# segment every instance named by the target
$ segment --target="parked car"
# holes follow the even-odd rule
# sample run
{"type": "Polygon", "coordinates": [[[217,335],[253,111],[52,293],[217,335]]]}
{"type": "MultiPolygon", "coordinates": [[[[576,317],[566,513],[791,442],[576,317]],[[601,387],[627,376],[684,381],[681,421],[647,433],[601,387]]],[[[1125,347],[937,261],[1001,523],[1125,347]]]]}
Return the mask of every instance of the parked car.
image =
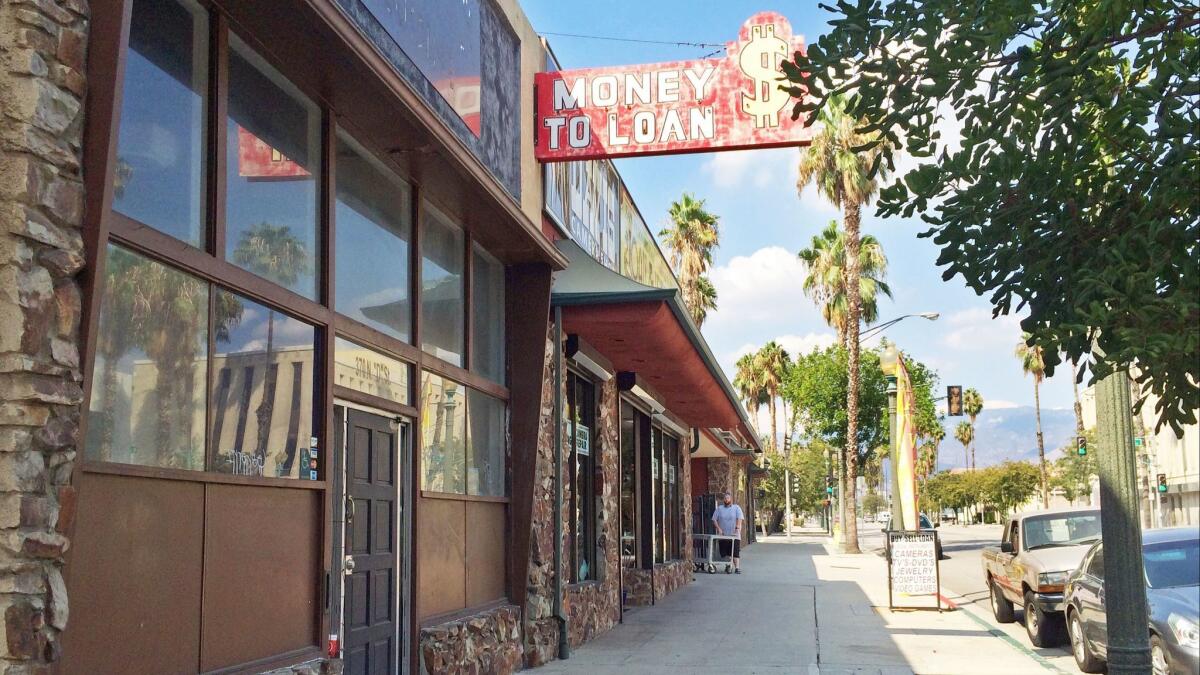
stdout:
{"type": "Polygon", "coordinates": [[[876,517],[878,522],[885,524],[890,523],[891,515],[889,511],[883,511],[878,513],[876,517]]]}
{"type": "MultiPolygon", "coordinates": [[[[1171,528],[1146,531],[1143,536],[1143,554],[1147,591],[1152,665],[1155,675],[1192,674],[1200,672],[1200,537],[1195,528],[1171,528]]],[[[1103,672],[1107,653],[1107,629],[1104,587],[1104,548],[1099,541],[1089,550],[1080,566],[1067,582],[1065,594],[1066,617],[1073,654],[1080,669],[1087,673],[1103,672]]]]}
{"type": "Polygon", "coordinates": [[[1008,520],[999,545],[983,548],[982,563],[994,615],[999,623],[1009,623],[1015,620],[1014,604],[1023,608],[1025,628],[1032,644],[1038,647],[1050,647],[1061,643],[1065,637],[1063,589],[1069,575],[1077,568],[1092,544],[1101,539],[1101,517],[1099,508],[1085,509],[1058,509],[1018,514],[1008,520]]]}

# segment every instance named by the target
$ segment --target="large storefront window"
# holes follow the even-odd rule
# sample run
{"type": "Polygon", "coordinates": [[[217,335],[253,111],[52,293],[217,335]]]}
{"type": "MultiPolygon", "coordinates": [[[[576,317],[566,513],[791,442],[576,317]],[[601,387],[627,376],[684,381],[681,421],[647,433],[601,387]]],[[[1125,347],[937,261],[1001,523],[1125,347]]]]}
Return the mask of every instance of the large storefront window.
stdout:
{"type": "Polygon", "coordinates": [[[464,324],[464,288],[463,277],[465,252],[463,231],[440,212],[426,202],[422,208],[421,250],[422,254],[421,285],[421,340],[424,351],[438,358],[458,366],[463,366],[464,324]]]}
{"type": "Polygon", "coordinates": [[[595,470],[598,448],[597,443],[595,387],[591,382],[569,371],[567,382],[567,419],[569,444],[570,487],[570,517],[572,564],[571,582],[579,582],[598,578],[596,542],[596,515],[595,470]]]}
{"type": "Polygon", "coordinates": [[[410,372],[410,365],[404,362],[359,345],[338,336],[335,340],[335,371],[334,384],[340,386],[399,404],[408,405],[410,400],[409,390],[410,372]]]}
{"type": "Polygon", "coordinates": [[[205,391],[208,336],[208,285],[200,280],[129,251],[109,245],[98,329],[85,457],[91,460],[202,471],[205,458],[205,391]]]}
{"type": "Polygon", "coordinates": [[[432,492],[486,496],[503,496],[507,493],[506,469],[507,449],[506,432],[506,406],[504,402],[426,370],[422,377],[421,398],[422,437],[421,472],[421,489],[432,492]]]}
{"type": "Polygon", "coordinates": [[[212,360],[215,384],[211,400],[213,456],[211,470],[238,475],[318,479],[317,459],[310,456],[313,409],[315,327],[231,292],[218,289],[215,296],[217,324],[214,328],[216,351],[212,360]]]}
{"type": "Polygon", "coordinates": [[[108,249],[92,387],[91,414],[85,457],[98,461],[256,476],[318,479],[318,467],[312,457],[315,329],[308,324],[112,244],[108,249]],[[216,353],[208,354],[209,331],[214,335],[216,353]],[[211,427],[206,434],[206,414],[211,414],[211,427]],[[213,388],[207,389],[211,367],[213,388]]]}
{"type": "Polygon", "coordinates": [[[505,278],[503,265],[475,243],[472,256],[472,316],[473,326],[471,352],[472,369],[495,382],[505,382],[505,311],[505,278]]]}
{"type": "Polygon", "coordinates": [[[339,134],[337,147],[336,266],[336,307],[339,312],[405,342],[411,341],[411,318],[409,252],[411,237],[411,191],[408,185],[385,168],[368,152],[344,134],[339,134]]]}
{"type": "Polygon", "coordinates": [[[133,7],[126,64],[114,185],[113,210],[195,246],[201,246],[205,238],[205,138],[208,77],[208,22],[206,13],[190,0],[136,0],[133,7]]]}
{"type": "Polygon", "coordinates": [[[320,164],[320,110],[236,36],[231,36],[228,63],[229,75],[226,190],[226,257],[234,264],[311,299],[316,299],[321,253],[318,246],[317,229],[320,164]]]}

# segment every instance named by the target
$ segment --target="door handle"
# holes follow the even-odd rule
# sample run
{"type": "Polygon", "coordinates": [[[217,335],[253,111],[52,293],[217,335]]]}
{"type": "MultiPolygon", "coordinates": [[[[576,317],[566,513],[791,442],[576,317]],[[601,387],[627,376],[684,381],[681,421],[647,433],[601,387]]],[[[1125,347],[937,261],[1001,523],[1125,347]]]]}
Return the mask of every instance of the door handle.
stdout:
{"type": "Polygon", "coordinates": [[[355,500],[349,494],[346,498],[346,523],[352,523],[355,515],[355,500]]]}
{"type": "Polygon", "coordinates": [[[356,565],[353,556],[349,555],[344,557],[343,569],[348,573],[353,573],[356,565]]]}

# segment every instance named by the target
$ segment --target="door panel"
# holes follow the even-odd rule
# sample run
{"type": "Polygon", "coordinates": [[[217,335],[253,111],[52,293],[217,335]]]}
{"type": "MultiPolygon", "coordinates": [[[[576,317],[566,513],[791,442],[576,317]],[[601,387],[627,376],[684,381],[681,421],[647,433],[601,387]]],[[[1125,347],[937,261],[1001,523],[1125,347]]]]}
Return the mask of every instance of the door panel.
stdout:
{"type": "Polygon", "coordinates": [[[399,450],[404,447],[403,427],[384,417],[352,409],[347,411],[346,457],[347,473],[344,554],[354,567],[346,566],[344,607],[346,671],[351,674],[372,675],[397,672],[399,657],[398,640],[399,632],[397,582],[400,544],[397,525],[399,497],[396,471],[399,450]]]}

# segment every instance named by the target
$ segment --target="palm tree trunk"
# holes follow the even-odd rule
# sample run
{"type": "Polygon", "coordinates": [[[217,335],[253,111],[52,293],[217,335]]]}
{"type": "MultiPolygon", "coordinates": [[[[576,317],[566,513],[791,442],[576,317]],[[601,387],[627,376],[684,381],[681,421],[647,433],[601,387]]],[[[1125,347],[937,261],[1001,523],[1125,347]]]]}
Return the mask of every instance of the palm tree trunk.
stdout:
{"type": "Polygon", "coordinates": [[[1043,434],[1040,416],[1040,384],[1038,378],[1035,377],[1034,381],[1035,387],[1035,414],[1039,457],[1040,475],[1043,508],[1049,508],[1049,501],[1047,475],[1047,467],[1045,458],[1043,434]]]}
{"type": "Polygon", "coordinates": [[[774,453],[779,454],[777,427],[777,421],[776,392],[772,391],[768,393],[770,397],[769,404],[769,410],[771,422],[771,439],[770,444],[774,453]]]}
{"type": "Polygon", "coordinates": [[[971,470],[975,471],[977,467],[976,460],[975,441],[975,437],[974,428],[972,424],[972,440],[970,445],[971,459],[971,470]]]}
{"type": "Polygon", "coordinates": [[[844,511],[842,552],[847,553],[860,553],[857,534],[855,492],[858,458],[857,442],[859,397],[858,392],[860,376],[859,370],[860,350],[859,339],[861,306],[859,269],[860,241],[860,208],[858,204],[847,202],[844,217],[846,233],[846,263],[848,306],[846,340],[849,347],[848,356],[848,377],[847,408],[848,420],[846,441],[847,491],[842,501],[844,511]]]}

